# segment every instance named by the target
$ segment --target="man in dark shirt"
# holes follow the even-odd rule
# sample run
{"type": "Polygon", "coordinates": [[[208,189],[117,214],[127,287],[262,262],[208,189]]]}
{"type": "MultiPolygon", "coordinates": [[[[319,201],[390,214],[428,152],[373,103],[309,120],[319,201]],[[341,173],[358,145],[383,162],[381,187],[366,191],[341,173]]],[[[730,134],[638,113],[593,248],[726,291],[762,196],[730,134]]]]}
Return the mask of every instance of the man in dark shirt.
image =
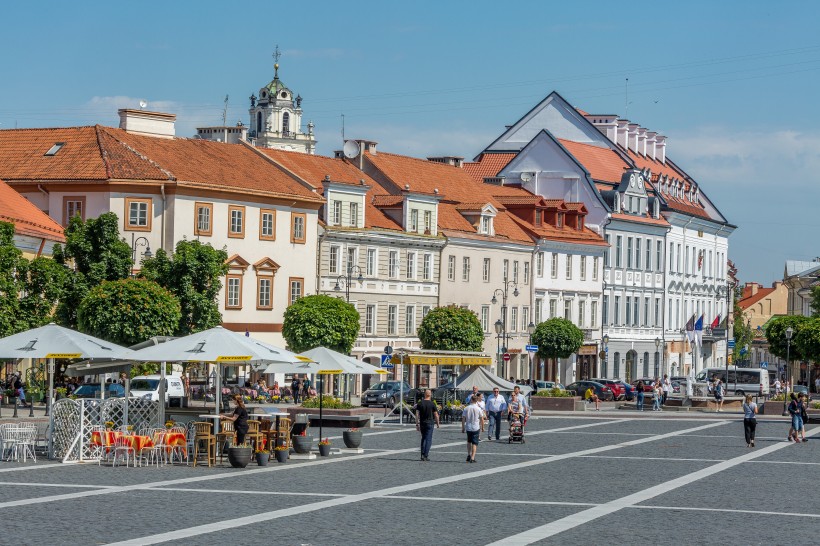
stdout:
{"type": "Polygon", "coordinates": [[[431,399],[432,394],[430,388],[424,391],[424,399],[416,405],[416,427],[421,434],[421,461],[429,461],[429,453],[432,445],[433,427],[440,427],[439,416],[436,405],[431,399]]]}

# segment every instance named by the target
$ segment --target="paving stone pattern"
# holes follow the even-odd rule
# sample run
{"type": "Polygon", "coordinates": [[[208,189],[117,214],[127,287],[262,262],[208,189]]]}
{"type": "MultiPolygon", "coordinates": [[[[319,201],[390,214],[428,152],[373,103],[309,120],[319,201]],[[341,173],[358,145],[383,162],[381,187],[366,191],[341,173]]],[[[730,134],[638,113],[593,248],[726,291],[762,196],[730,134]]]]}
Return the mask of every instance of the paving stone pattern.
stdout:
{"type": "Polygon", "coordinates": [[[786,421],[760,421],[756,449],[773,449],[756,460],[739,460],[755,451],[745,446],[741,421],[735,416],[706,419],[664,414],[651,418],[622,414],[536,417],[528,424],[525,444],[481,441],[475,465],[466,463],[465,439],[457,424],[436,429],[430,463],[419,461],[418,436],[413,426],[385,426],[365,431],[363,455],[343,455],[243,469],[174,466],[132,468],[91,465],[61,465],[41,460],[36,463],[0,463],[4,535],[18,544],[108,544],[126,541],[130,544],[210,544],[357,545],[457,543],[552,544],[583,544],[608,542],[594,537],[619,536],[618,543],[755,544],[814,543],[820,526],[820,437],[810,425],[810,442],[786,445],[786,421]],[[624,497],[659,486],[657,494],[634,503],[623,502],[624,497]],[[539,535],[540,527],[555,522],[562,524],[560,533],[539,535]],[[731,466],[705,478],[703,470],[727,460],[731,466]],[[663,484],[680,477],[684,483],[666,491],[663,484]],[[592,514],[604,502],[612,513],[592,514]],[[524,539],[517,535],[533,528],[534,536],[524,539]]]}

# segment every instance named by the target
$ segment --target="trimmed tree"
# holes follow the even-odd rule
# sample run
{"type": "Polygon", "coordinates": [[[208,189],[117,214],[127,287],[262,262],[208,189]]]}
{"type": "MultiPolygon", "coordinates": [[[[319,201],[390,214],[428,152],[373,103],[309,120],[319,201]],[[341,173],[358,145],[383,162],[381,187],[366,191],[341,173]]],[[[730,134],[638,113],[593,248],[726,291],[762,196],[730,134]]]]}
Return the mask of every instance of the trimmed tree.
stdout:
{"type": "Polygon", "coordinates": [[[433,308],[422,321],[418,329],[418,335],[423,348],[431,350],[464,351],[483,351],[484,334],[478,318],[472,311],[454,306],[433,308]]]}
{"type": "Polygon", "coordinates": [[[195,240],[184,240],[177,243],[174,254],[170,256],[162,249],[158,250],[155,257],[146,259],[142,263],[141,276],[156,282],[174,294],[180,303],[181,311],[181,318],[175,330],[175,335],[182,336],[214,327],[222,323],[222,318],[217,301],[218,294],[222,287],[221,278],[227,274],[228,270],[227,260],[228,256],[226,250],[216,250],[211,245],[195,240]]]}
{"type": "Polygon", "coordinates": [[[154,282],[142,279],[126,279],[117,281],[106,281],[91,289],[82,301],[77,312],[80,331],[87,333],[112,342],[127,346],[143,341],[153,336],[167,336],[173,334],[180,319],[180,304],[172,294],[154,282]]]}
{"type": "Polygon", "coordinates": [[[285,310],[282,333],[291,351],[299,353],[321,346],[345,354],[349,354],[357,338],[360,326],[359,315],[354,306],[338,298],[325,295],[311,295],[300,298],[285,310]]]}
{"type": "Polygon", "coordinates": [[[532,342],[538,346],[537,354],[543,358],[567,358],[578,351],[583,343],[583,332],[570,321],[562,318],[552,318],[537,325],[536,329],[532,336],[532,342]]]}
{"type": "Polygon", "coordinates": [[[769,349],[772,354],[784,359],[787,357],[787,342],[785,334],[786,329],[790,327],[793,329],[793,333],[789,349],[789,358],[792,360],[801,360],[805,358],[797,344],[796,340],[803,326],[812,321],[809,317],[801,316],[779,316],[770,320],[766,326],[765,333],[766,338],[769,344],[769,349]]]}
{"type": "Polygon", "coordinates": [[[796,346],[799,352],[804,359],[816,362],[820,359],[820,318],[812,318],[804,323],[792,340],[792,347],[796,346]]]}

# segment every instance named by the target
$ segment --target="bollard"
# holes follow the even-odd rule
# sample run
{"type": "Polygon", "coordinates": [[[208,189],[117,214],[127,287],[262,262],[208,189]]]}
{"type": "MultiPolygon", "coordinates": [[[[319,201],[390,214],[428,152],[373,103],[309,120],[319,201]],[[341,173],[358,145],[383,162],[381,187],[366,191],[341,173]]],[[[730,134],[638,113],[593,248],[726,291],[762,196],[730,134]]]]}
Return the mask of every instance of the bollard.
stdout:
{"type": "Polygon", "coordinates": [[[15,403],[14,407],[13,418],[17,418],[18,416],[18,412],[19,400],[17,399],[15,399],[15,403]]]}
{"type": "Polygon", "coordinates": [[[29,404],[29,410],[30,408],[29,414],[28,416],[32,418],[34,417],[33,405],[33,401],[32,400],[29,404]]]}

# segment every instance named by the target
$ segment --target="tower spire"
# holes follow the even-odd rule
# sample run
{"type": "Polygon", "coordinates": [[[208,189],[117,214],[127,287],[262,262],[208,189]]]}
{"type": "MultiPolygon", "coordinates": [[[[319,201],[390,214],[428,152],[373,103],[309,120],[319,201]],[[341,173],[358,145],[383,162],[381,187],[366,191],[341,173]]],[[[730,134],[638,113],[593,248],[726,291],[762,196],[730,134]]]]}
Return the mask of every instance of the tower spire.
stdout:
{"type": "Polygon", "coordinates": [[[275,63],[274,64],[275,74],[274,79],[278,78],[278,70],[279,66],[278,62],[281,56],[281,53],[277,43],[275,47],[275,51],[272,55],[274,59],[275,63]]]}

